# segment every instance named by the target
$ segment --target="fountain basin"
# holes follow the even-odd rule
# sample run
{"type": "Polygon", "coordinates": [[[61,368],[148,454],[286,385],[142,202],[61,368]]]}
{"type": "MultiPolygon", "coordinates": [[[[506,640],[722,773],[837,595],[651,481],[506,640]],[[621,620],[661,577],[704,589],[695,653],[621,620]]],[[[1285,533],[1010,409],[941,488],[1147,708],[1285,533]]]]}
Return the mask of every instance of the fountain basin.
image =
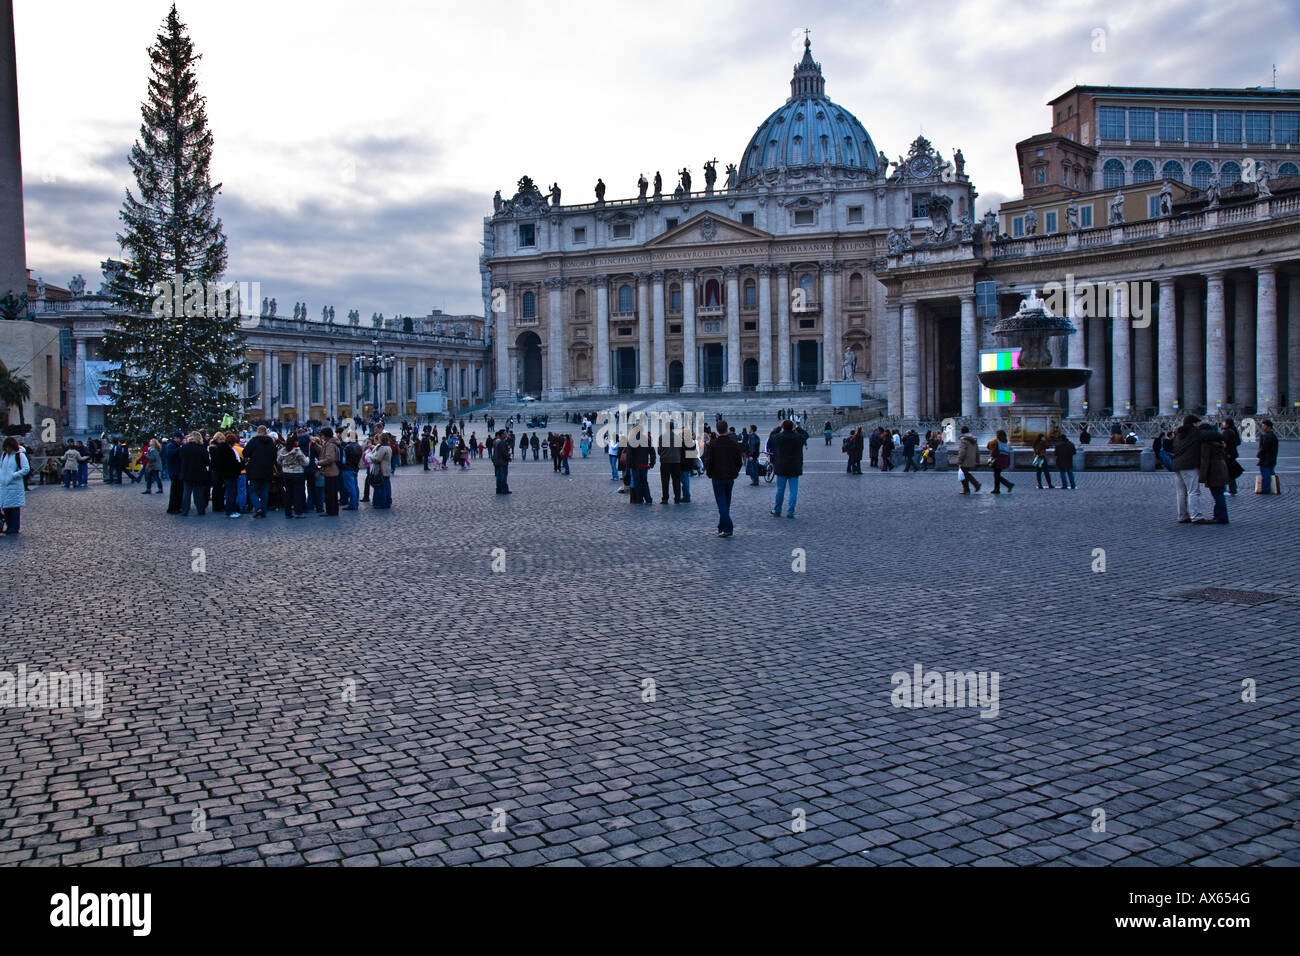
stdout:
{"type": "Polygon", "coordinates": [[[1076,388],[1085,384],[1091,376],[1092,369],[1061,367],[989,370],[978,373],[978,380],[990,389],[1018,392],[1051,391],[1076,388]]]}

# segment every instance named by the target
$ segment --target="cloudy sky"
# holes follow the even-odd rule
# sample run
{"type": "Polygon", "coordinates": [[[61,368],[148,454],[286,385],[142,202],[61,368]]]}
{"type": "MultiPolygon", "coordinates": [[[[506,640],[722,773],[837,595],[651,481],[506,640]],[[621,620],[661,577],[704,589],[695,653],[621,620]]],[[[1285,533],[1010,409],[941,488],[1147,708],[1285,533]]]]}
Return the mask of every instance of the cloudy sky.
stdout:
{"type": "MultiPolygon", "coordinates": [[[[1046,100],[1076,84],[1242,87],[1265,85],[1300,88],[1300,7],[1291,0],[871,0],[586,2],[338,0],[179,0],[178,9],[203,57],[198,72],[215,139],[214,179],[223,185],[218,207],[230,244],[228,279],[259,282],[287,314],[295,300],[364,313],[482,312],[477,266],[484,216],[496,188],[508,197],[523,173],[545,186],[558,179],[566,202],[591,202],[594,181],[603,176],[611,199],[634,195],[637,175],[662,170],[669,189],[684,164],[702,181],[703,161],[736,162],[753,131],[789,95],[789,80],[807,26],[831,98],[859,116],[879,148],[897,157],[920,131],[946,154],[961,146],[980,195],[978,213],[1019,192],[1013,143],[1051,125],[1046,100]]],[[[19,0],[15,3],[29,268],[60,286],[78,271],[97,289],[100,260],[118,254],[119,207],[131,177],[125,160],[138,129],[149,66],[146,53],[170,6],[163,0],[19,0]]]]}

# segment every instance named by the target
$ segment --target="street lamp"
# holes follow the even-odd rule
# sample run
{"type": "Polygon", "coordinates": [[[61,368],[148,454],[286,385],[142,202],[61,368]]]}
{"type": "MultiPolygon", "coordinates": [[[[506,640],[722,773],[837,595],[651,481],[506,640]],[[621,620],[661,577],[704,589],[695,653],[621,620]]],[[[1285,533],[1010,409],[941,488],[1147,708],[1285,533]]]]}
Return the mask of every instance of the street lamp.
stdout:
{"type": "Polygon", "coordinates": [[[378,410],[380,399],[380,391],[378,383],[379,375],[391,369],[396,360],[394,355],[380,352],[380,340],[377,335],[372,340],[372,351],[369,357],[358,356],[355,361],[357,377],[369,373],[374,390],[374,405],[378,410]]]}

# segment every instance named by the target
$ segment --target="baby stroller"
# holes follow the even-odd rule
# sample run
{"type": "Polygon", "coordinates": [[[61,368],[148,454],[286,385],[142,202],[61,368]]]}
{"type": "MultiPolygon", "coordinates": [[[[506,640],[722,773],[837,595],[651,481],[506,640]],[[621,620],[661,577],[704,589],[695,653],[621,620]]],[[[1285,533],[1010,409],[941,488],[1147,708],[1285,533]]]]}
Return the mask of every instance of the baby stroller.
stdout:
{"type": "Polygon", "coordinates": [[[757,472],[766,481],[770,483],[774,480],[775,475],[770,453],[765,451],[760,453],[756,461],[755,466],[757,472]]]}

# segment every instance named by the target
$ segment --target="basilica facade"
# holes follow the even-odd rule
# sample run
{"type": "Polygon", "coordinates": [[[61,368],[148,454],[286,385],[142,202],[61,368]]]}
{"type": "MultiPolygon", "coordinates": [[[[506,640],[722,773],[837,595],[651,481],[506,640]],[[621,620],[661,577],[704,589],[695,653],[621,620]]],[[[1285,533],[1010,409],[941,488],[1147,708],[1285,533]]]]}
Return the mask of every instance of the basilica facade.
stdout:
{"type": "Polygon", "coordinates": [[[550,399],[589,394],[815,389],[846,378],[862,382],[865,391],[883,393],[889,383],[885,288],[876,276],[892,251],[918,244],[939,248],[972,241],[975,192],[959,152],[948,162],[922,137],[892,163],[853,114],[826,97],[823,74],[806,41],[804,56],[794,69],[788,100],[765,118],[723,178],[707,163],[702,191],[686,169],[675,172],[676,187],[666,192],[660,172],[652,183],[641,176],[635,197],[606,200],[602,181],[591,204],[563,204],[558,185],[545,192],[528,176],[521,178],[511,199],[498,194],[485,225],[481,267],[485,308],[492,324],[496,400],[526,395],[550,399]]]}

